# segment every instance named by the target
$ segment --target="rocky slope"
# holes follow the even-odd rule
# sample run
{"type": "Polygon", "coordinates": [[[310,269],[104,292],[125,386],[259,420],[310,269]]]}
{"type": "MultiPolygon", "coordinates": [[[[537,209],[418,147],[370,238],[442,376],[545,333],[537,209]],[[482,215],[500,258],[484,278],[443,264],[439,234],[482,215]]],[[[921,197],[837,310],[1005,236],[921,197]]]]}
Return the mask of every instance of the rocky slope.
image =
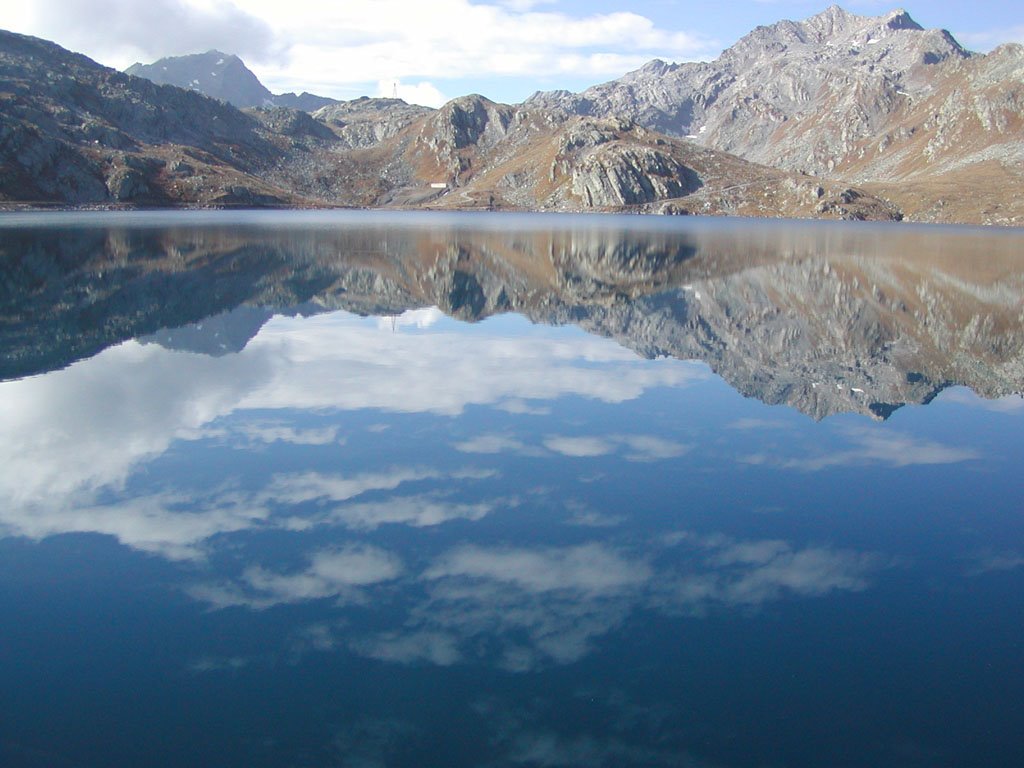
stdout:
{"type": "Polygon", "coordinates": [[[292,153],[297,139],[270,131],[259,120],[224,103],[190,91],[154,83],[109,69],[45,41],[0,31],[0,200],[80,204],[91,203],[126,203],[160,205],[179,203],[226,204],[264,204],[300,202],[290,191],[269,184],[260,177],[292,153]]]}
{"type": "Polygon", "coordinates": [[[205,95],[225,101],[237,107],[283,107],[311,112],[337,102],[333,99],[308,93],[273,95],[239,57],[214,50],[203,53],[163,58],[151,64],[136,63],[125,70],[127,74],[148,79],[158,84],[175,86],[196,91],[205,95]]]}
{"type": "Polygon", "coordinates": [[[967,52],[947,31],[923,29],[902,9],[877,17],[857,16],[835,6],[802,22],[784,21],[754,30],[711,63],[671,64],[656,60],[621,78],[574,95],[564,91],[534,94],[525,104],[582,115],[627,117],[641,125],[675,135],[770,166],[858,183],[875,182],[874,191],[908,207],[911,216],[924,220],[961,220],[1006,223],[1023,222],[1020,125],[1024,122],[1024,50],[1011,44],[984,56],[967,52]],[[982,194],[982,202],[949,200],[948,187],[963,184],[982,194]],[[910,193],[903,186],[908,180],[916,186],[910,193]]]}
{"type": "Polygon", "coordinates": [[[596,119],[556,115],[549,111],[497,104],[475,94],[455,100],[400,127],[410,114],[388,105],[395,132],[375,142],[368,140],[351,152],[334,151],[336,158],[369,172],[361,179],[365,186],[349,185],[349,194],[362,190],[362,204],[393,206],[428,206],[441,209],[582,210],[634,210],[647,212],[758,215],[822,216],[835,218],[892,219],[901,217],[897,208],[863,191],[745,162],[736,157],[658,134],[621,119],[596,119]]]}
{"type": "Polygon", "coordinates": [[[70,238],[54,231],[14,234],[0,239],[0,257],[9,268],[0,298],[1,377],[20,376],[59,367],[133,335],[214,355],[241,348],[271,311],[309,313],[335,308],[380,316],[431,305],[467,321],[515,310],[543,323],[574,323],[594,333],[610,336],[642,355],[704,360],[740,392],[773,404],[788,404],[816,418],[851,410],[882,419],[904,403],[923,403],[951,384],[965,384],[988,398],[1024,390],[1024,289],[1018,238],[891,230],[743,227],[738,228],[591,226],[577,221],[523,222],[514,230],[470,227],[464,221],[424,228],[382,219],[378,223],[309,230],[196,226],[171,229],[89,228],[70,238]],[[176,332],[160,331],[201,321],[203,325],[176,332]]]}

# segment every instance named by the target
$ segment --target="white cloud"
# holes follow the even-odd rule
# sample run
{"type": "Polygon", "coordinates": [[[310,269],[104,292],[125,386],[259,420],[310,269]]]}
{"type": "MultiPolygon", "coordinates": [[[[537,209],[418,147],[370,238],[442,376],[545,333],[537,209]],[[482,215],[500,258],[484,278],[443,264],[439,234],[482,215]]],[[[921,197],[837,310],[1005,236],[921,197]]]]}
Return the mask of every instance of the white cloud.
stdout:
{"type": "Polygon", "coordinates": [[[609,528],[618,526],[626,521],[626,516],[611,514],[592,509],[583,504],[576,502],[571,502],[565,505],[572,514],[565,522],[570,525],[593,528],[609,528]]]}
{"type": "Polygon", "coordinates": [[[805,471],[818,471],[833,467],[878,464],[897,468],[909,466],[951,464],[979,459],[981,455],[973,449],[950,446],[879,427],[863,428],[846,428],[843,433],[851,444],[850,448],[795,458],[761,454],[748,455],[740,459],[743,463],[758,465],[764,464],[805,471]]]}
{"type": "Polygon", "coordinates": [[[0,513],[0,523],[23,504],[52,503],[60,499],[80,498],[101,488],[121,486],[138,463],[162,454],[175,439],[187,439],[220,415],[231,412],[252,382],[263,381],[271,369],[270,360],[238,355],[217,359],[167,351],[155,346],[143,346],[133,342],[106,350],[93,358],[43,376],[0,384],[0,495],[9,500],[0,513]]]}
{"type": "MultiPolygon", "coordinates": [[[[293,409],[332,411],[361,409],[458,415],[468,406],[543,401],[571,394],[615,403],[637,397],[650,387],[685,384],[706,374],[700,366],[669,361],[652,365],[608,340],[587,337],[567,341],[549,333],[516,338],[487,333],[483,324],[472,335],[438,331],[395,335],[348,313],[333,313],[301,321],[291,318],[273,318],[241,353],[217,358],[128,342],[64,369],[30,379],[0,383],[0,498],[0,531],[35,538],[69,532],[95,531],[115,536],[127,545],[177,558],[199,556],[204,538],[258,524],[269,505],[336,504],[368,492],[393,490],[404,484],[441,477],[439,471],[421,467],[399,467],[349,476],[314,473],[276,475],[261,495],[247,500],[248,506],[219,497],[186,501],[147,492],[138,498],[124,498],[128,481],[177,442],[242,434],[248,438],[323,446],[340,439],[336,426],[298,427],[287,421],[293,409]],[[249,422],[245,414],[260,412],[249,422]],[[267,417],[273,409],[284,415],[267,417]]],[[[318,524],[322,517],[274,522],[294,526],[318,524]]],[[[420,313],[414,322],[430,322],[431,313],[420,313]]],[[[462,448],[488,447],[471,441],[462,448]]]]}
{"type": "Polygon", "coordinates": [[[995,552],[987,551],[976,553],[969,558],[974,563],[968,570],[968,575],[976,576],[986,573],[1012,571],[1024,567],[1024,555],[1011,551],[995,552]]]}
{"type": "Polygon", "coordinates": [[[8,532],[34,539],[71,532],[86,532],[110,535],[126,546],[174,560],[196,559],[204,555],[204,543],[215,535],[246,530],[264,524],[269,515],[268,509],[244,497],[229,493],[215,494],[208,498],[196,498],[179,493],[158,493],[138,496],[114,503],[103,504],[87,499],[55,505],[34,503],[16,510],[6,510],[4,523],[8,532]]]}
{"type": "Polygon", "coordinates": [[[606,455],[614,451],[615,447],[613,443],[599,437],[577,436],[562,436],[554,435],[544,439],[544,446],[552,451],[566,456],[583,458],[588,457],[594,457],[606,455]]]}
{"type": "Polygon", "coordinates": [[[269,0],[251,3],[248,7],[281,33],[282,39],[301,44],[291,46],[288,66],[275,75],[290,77],[299,72],[326,71],[354,83],[380,80],[478,77],[483,73],[503,75],[550,75],[553,71],[589,74],[623,74],[624,68],[609,72],[607,67],[621,67],[626,58],[647,60],[656,54],[678,57],[707,52],[709,42],[687,32],[658,29],[647,17],[629,11],[574,17],[558,12],[524,11],[462,0],[439,0],[428,5],[397,0],[355,0],[329,6],[310,0],[297,0],[286,7],[269,0]],[[306,20],[316,18],[315,35],[306,20]],[[616,61],[602,61],[601,56],[616,56],[616,61]]]}
{"type": "Polygon", "coordinates": [[[667,611],[698,612],[715,605],[758,607],[787,596],[816,597],[835,591],[860,591],[868,587],[870,574],[888,564],[877,555],[822,546],[798,548],[782,540],[736,541],[724,536],[698,536],[681,534],[675,540],[704,552],[701,565],[692,572],[658,579],[660,594],[655,602],[667,611]]]}
{"type": "Polygon", "coordinates": [[[408,665],[420,662],[425,662],[440,666],[450,666],[458,662],[461,658],[456,639],[450,635],[443,633],[422,631],[404,635],[397,632],[383,633],[375,636],[356,639],[350,645],[351,650],[366,657],[408,665]]]}
{"type": "Polygon", "coordinates": [[[386,524],[402,524],[414,527],[431,527],[455,520],[478,521],[494,510],[498,504],[493,500],[485,503],[467,504],[452,503],[429,496],[396,497],[379,502],[344,505],[332,513],[331,518],[354,530],[373,530],[386,524]]]}
{"type": "Polygon", "coordinates": [[[616,438],[626,446],[627,450],[624,457],[630,461],[655,461],[681,457],[690,451],[692,447],[662,438],[649,435],[624,435],[616,438]]]}
{"type": "MultiPolygon", "coordinates": [[[[444,313],[436,307],[407,310],[398,315],[377,318],[377,328],[384,330],[396,330],[403,327],[413,327],[421,329],[430,328],[445,318],[444,313]]],[[[391,97],[391,92],[378,94],[378,95],[391,97]]]]}
{"type": "Polygon", "coordinates": [[[655,461],[681,457],[691,450],[691,446],[686,445],[652,435],[561,436],[554,435],[544,439],[544,446],[553,452],[572,457],[595,457],[609,454],[621,448],[624,449],[624,458],[629,461],[655,461]]]}
{"type": "Polygon", "coordinates": [[[276,475],[261,496],[267,501],[292,506],[312,501],[339,502],[355,498],[370,491],[393,490],[406,483],[438,478],[440,473],[430,469],[398,467],[379,472],[349,476],[311,472],[276,475]]]}
{"type": "Polygon", "coordinates": [[[536,453],[536,449],[530,447],[517,438],[506,435],[494,434],[483,434],[457,443],[453,446],[456,450],[466,453],[488,454],[511,453],[536,453]]]}
{"type": "Polygon", "coordinates": [[[544,416],[550,414],[550,408],[543,406],[537,406],[526,402],[520,399],[511,399],[497,406],[499,409],[515,415],[529,415],[544,416]]]}
{"type": "Polygon", "coordinates": [[[324,3],[317,0],[240,0],[218,3],[196,0],[154,0],[145,4],[126,0],[29,0],[31,11],[15,18],[20,30],[55,40],[120,69],[137,60],[150,61],[164,55],[184,54],[215,48],[244,56],[267,87],[276,92],[309,90],[327,95],[351,96],[350,89],[367,90],[384,83],[382,95],[391,95],[395,81],[401,97],[432,106],[445,98],[437,88],[438,80],[498,77],[580,76],[596,80],[619,76],[655,57],[687,60],[718,52],[718,44],[693,32],[659,27],[647,17],[634,11],[570,14],[543,7],[548,3],[515,0],[492,3],[450,0],[421,3],[408,0],[349,0],[343,3],[324,3]]]}
{"type": "Polygon", "coordinates": [[[307,568],[294,573],[280,573],[253,566],[245,570],[239,583],[222,585],[196,585],[188,591],[192,596],[217,608],[245,606],[255,609],[265,609],[275,605],[330,598],[347,601],[358,600],[362,595],[360,589],[396,579],[403,571],[402,561],[395,555],[382,549],[366,545],[350,545],[340,549],[322,550],[314,553],[307,568]]]}
{"type": "Polygon", "coordinates": [[[272,443],[281,442],[297,445],[319,445],[340,444],[345,441],[339,438],[339,429],[335,426],[330,427],[299,429],[283,424],[268,424],[255,423],[242,426],[238,432],[252,442],[272,443]]]}
{"type": "MultiPolygon", "coordinates": [[[[836,591],[858,591],[867,588],[871,574],[886,563],[878,556],[821,546],[798,548],[785,541],[736,541],[726,536],[678,535],[670,546],[684,544],[693,551],[673,558],[657,557],[655,563],[597,542],[572,547],[512,548],[461,546],[440,556],[422,575],[429,586],[428,597],[402,620],[405,635],[433,633],[452,639],[462,658],[495,653],[489,660],[510,671],[526,671],[552,663],[572,663],[589,653],[598,639],[617,628],[637,609],[650,609],[670,614],[698,614],[713,606],[750,609],[788,597],[813,597],[836,591]]],[[[396,642],[400,634],[390,634],[389,640],[396,642]]]]}
{"type": "Polygon", "coordinates": [[[598,544],[589,544],[565,549],[544,549],[540,550],[520,549],[495,550],[469,546],[452,551],[430,568],[424,575],[429,579],[460,577],[491,580],[508,583],[531,592],[567,590],[588,594],[612,593],[639,586],[651,577],[651,569],[645,562],[627,560],[616,552],[598,544]]]}
{"type": "Polygon", "coordinates": [[[568,342],[556,338],[532,337],[512,338],[482,333],[468,335],[438,331],[427,334],[396,334],[378,328],[368,333],[365,325],[343,312],[303,319],[276,318],[267,324],[242,354],[274,360],[274,378],[257,387],[238,405],[248,408],[381,408],[401,412],[429,412],[457,416],[467,405],[492,404],[514,399],[547,400],[569,393],[615,403],[634,398],[650,387],[683,384],[704,376],[700,366],[683,363],[646,364],[610,340],[589,337],[568,342]]]}
{"type": "Polygon", "coordinates": [[[256,61],[272,57],[277,47],[274,30],[268,22],[230,2],[203,3],[186,0],[151,0],[141,3],[136,0],[30,0],[22,22],[28,31],[46,36],[65,46],[97,57],[103,62],[122,67],[136,60],[148,61],[165,56],[201,52],[215,48],[256,61]]]}
{"type": "Polygon", "coordinates": [[[296,651],[348,649],[360,655],[403,664],[426,663],[446,666],[474,658],[518,673],[547,665],[573,663],[591,652],[599,638],[618,628],[637,609],[694,616],[714,607],[754,609],[788,597],[812,598],[836,591],[853,592],[868,588],[872,573],[891,564],[877,555],[821,546],[798,547],[783,540],[735,540],[723,535],[697,535],[684,532],[644,550],[652,559],[596,542],[564,547],[489,547],[463,544],[439,555],[417,576],[410,575],[397,555],[374,547],[357,545],[314,552],[306,568],[285,573],[257,567],[247,568],[233,581],[195,586],[189,594],[213,607],[244,606],[259,610],[286,603],[326,599],[370,605],[369,596],[392,605],[407,604],[407,611],[381,613],[387,624],[357,635],[352,627],[321,624],[305,629],[297,639],[296,651]]]}

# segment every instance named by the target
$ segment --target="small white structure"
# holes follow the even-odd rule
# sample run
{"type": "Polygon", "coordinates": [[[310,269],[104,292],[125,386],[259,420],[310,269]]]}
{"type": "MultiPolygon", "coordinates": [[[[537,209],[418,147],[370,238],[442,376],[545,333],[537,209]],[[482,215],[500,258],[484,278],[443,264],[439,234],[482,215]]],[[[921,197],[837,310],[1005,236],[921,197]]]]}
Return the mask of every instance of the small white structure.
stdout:
{"type": "Polygon", "coordinates": [[[430,188],[435,189],[447,189],[448,185],[446,182],[434,182],[430,184],[430,188]]]}

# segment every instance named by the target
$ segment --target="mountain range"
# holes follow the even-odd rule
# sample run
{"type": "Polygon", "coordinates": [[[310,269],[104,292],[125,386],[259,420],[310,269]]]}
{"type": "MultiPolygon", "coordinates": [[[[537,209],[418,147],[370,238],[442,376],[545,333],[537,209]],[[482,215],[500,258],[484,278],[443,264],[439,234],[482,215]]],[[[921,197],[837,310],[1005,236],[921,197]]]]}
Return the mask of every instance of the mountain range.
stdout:
{"type": "Polygon", "coordinates": [[[858,16],[835,6],[802,22],[784,21],[754,30],[711,62],[677,64],[656,60],[613,81],[582,91],[536,93],[520,105],[501,105],[478,95],[461,97],[435,110],[392,99],[334,100],[306,93],[273,95],[236,56],[215,51],[166,59],[118,73],[45,41],[0,32],[0,204],[323,206],[540,210],[591,210],[1016,224],[1024,220],[1024,47],[1007,44],[986,55],[968,52],[945,30],[925,30],[900,9],[878,17],[858,16]]]}

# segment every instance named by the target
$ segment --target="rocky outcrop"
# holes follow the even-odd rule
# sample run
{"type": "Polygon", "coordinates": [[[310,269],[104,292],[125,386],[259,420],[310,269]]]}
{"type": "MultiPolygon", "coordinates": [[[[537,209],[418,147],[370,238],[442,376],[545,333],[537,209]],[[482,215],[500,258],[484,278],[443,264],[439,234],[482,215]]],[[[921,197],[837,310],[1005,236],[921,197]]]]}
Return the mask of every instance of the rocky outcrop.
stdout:
{"type": "Polygon", "coordinates": [[[587,207],[627,206],[648,203],[669,198],[680,198],[700,188],[701,182],[697,174],[680,163],[671,156],[652,148],[612,147],[590,153],[582,160],[574,164],[572,170],[572,193],[581,199],[587,207]]]}

